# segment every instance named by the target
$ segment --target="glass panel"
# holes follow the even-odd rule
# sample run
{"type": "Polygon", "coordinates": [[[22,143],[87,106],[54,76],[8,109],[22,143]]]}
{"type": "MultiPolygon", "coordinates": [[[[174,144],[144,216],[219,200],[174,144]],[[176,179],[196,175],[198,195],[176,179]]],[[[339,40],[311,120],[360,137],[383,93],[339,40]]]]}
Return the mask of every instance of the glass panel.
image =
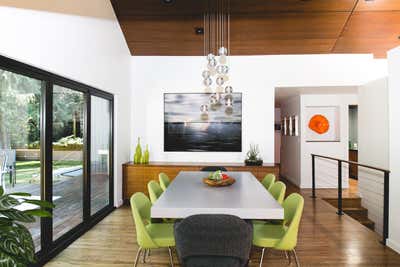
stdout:
{"type": "MultiPolygon", "coordinates": [[[[26,192],[33,195],[29,198],[40,200],[41,163],[40,158],[40,113],[41,99],[42,81],[31,78],[0,69],[0,185],[4,188],[6,193],[17,192],[26,192]]],[[[35,223],[25,224],[33,236],[36,251],[40,251],[40,219],[37,219],[35,223]]],[[[36,206],[26,204],[15,207],[20,210],[24,210],[36,208],[36,206]]]]}
{"type": "Polygon", "coordinates": [[[111,106],[110,101],[105,99],[93,96],[91,98],[91,175],[91,214],[94,214],[106,206],[110,203],[109,194],[109,184],[110,174],[109,165],[111,129],[111,109],[110,111],[111,106]]]}
{"type": "Polygon", "coordinates": [[[53,130],[52,134],[53,146],[53,199],[56,206],[53,212],[53,240],[55,240],[79,224],[83,221],[83,145],[84,119],[84,94],[67,88],[55,85],[53,89],[53,130]]]}

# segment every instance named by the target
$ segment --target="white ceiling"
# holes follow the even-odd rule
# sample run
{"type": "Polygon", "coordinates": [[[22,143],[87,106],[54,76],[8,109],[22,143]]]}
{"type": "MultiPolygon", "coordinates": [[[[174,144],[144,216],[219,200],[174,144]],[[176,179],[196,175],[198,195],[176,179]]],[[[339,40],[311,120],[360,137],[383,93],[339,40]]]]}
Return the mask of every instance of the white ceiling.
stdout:
{"type": "Polygon", "coordinates": [[[275,87],[275,107],[279,107],[281,102],[291,97],[304,94],[358,94],[358,86],[326,86],[320,87],[275,87]]]}

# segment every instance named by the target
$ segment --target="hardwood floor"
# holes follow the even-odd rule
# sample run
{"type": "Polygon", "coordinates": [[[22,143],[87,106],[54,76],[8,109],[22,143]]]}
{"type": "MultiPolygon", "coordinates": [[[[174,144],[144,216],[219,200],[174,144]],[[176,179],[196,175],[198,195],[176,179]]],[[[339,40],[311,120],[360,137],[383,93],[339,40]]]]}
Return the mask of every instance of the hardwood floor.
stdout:
{"type": "MultiPolygon", "coordinates": [[[[305,206],[300,229],[297,250],[301,266],[400,266],[400,255],[388,248],[383,247],[379,242],[380,236],[346,215],[340,217],[335,213],[336,209],[321,199],[325,195],[324,190],[317,190],[318,198],[314,200],[310,198],[311,190],[300,190],[305,199],[305,206]]],[[[129,207],[125,206],[116,210],[46,265],[47,267],[60,266],[133,266],[135,254],[138,248],[136,243],[134,226],[129,207]]],[[[140,263],[139,266],[168,266],[168,250],[152,250],[151,256],[147,263],[140,263]]],[[[288,266],[288,262],[281,252],[269,251],[264,261],[264,266],[288,266]]],[[[254,247],[251,257],[251,266],[258,266],[260,250],[254,247]]],[[[300,191],[288,183],[288,193],[300,191]]],[[[295,266],[293,260],[291,266],[295,266]]],[[[177,259],[175,255],[175,263],[177,259]]]]}

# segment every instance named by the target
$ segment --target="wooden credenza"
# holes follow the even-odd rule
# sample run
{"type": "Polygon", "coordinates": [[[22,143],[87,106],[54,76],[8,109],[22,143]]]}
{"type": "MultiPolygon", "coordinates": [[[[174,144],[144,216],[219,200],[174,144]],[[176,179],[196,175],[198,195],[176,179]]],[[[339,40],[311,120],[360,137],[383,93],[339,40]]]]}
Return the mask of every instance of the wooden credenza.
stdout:
{"type": "Polygon", "coordinates": [[[147,194],[147,183],[152,180],[158,181],[158,175],[162,172],[166,173],[172,181],[177,176],[180,171],[199,171],[206,166],[224,166],[229,171],[249,171],[261,181],[267,173],[274,173],[278,179],[279,175],[279,165],[273,164],[265,164],[262,166],[246,166],[243,164],[237,163],[182,163],[160,162],[152,162],[148,165],[134,164],[131,162],[123,164],[123,196],[125,203],[130,197],[130,196],[136,192],[142,192],[147,194]]]}

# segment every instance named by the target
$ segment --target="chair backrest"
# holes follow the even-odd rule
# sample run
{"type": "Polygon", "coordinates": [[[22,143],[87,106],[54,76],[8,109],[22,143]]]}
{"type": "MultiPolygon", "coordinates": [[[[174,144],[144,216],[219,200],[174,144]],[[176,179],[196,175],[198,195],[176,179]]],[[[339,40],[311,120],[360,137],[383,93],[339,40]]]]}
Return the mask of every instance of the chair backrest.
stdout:
{"type": "Polygon", "coordinates": [[[130,200],[131,208],[134,221],[136,230],[137,241],[139,245],[143,248],[156,248],[157,246],[153,241],[151,237],[147,232],[146,225],[151,224],[150,211],[151,207],[151,203],[149,199],[141,192],[136,192],[138,193],[133,194],[130,200]]]}
{"type": "Polygon", "coordinates": [[[303,211],[304,205],[304,199],[299,193],[293,193],[287,197],[284,201],[282,205],[284,209],[284,222],[287,227],[286,233],[279,243],[274,247],[282,250],[292,250],[297,246],[297,241],[298,231],[303,211]]]}
{"type": "Polygon", "coordinates": [[[276,179],[275,175],[273,174],[267,174],[262,181],[263,186],[268,190],[270,189],[270,188],[274,183],[276,179]]]}
{"type": "Polygon", "coordinates": [[[204,214],[200,215],[189,216],[180,222],[176,222],[174,226],[174,232],[177,251],[183,266],[246,266],[248,261],[252,242],[252,225],[235,216],[227,215],[210,215],[204,214]],[[214,263],[218,260],[218,264],[214,263]]]}
{"type": "Polygon", "coordinates": [[[228,170],[224,167],[220,166],[205,166],[207,167],[203,167],[201,170],[201,171],[214,172],[219,170],[222,171],[226,172],[228,170]]]}
{"type": "Polygon", "coordinates": [[[160,173],[159,175],[159,179],[160,185],[163,191],[167,190],[166,189],[169,185],[170,184],[170,180],[167,174],[164,173],[160,173]]]}
{"type": "Polygon", "coordinates": [[[283,201],[285,196],[286,190],[286,186],[283,182],[279,181],[272,185],[268,191],[270,192],[272,196],[276,199],[279,204],[282,204],[283,201]]]}
{"type": "Polygon", "coordinates": [[[161,195],[162,195],[163,191],[159,184],[155,181],[150,181],[147,186],[148,187],[148,191],[150,198],[152,204],[154,204],[161,195]]]}

